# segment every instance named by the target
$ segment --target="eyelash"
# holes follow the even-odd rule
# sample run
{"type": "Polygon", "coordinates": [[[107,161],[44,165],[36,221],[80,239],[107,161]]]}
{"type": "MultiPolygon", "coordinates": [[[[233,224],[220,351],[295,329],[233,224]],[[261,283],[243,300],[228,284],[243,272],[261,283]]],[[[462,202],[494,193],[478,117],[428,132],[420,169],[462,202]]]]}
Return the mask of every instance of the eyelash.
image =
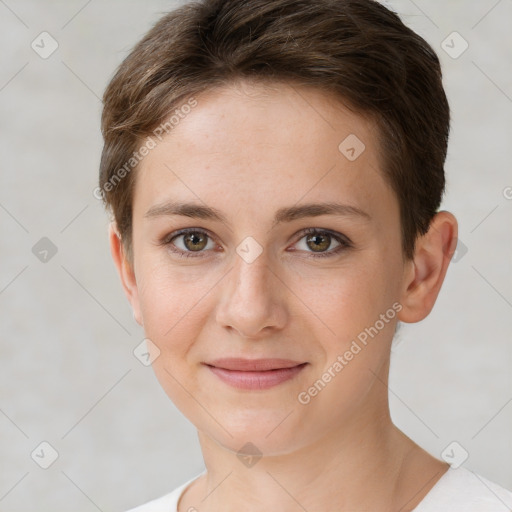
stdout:
{"type": "MultiPolygon", "coordinates": [[[[313,228],[307,228],[302,231],[297,243],[303,238],[308,235],[327,235],[337,241],[340,245],[334,249],[325,252],[315,253],[311,253],[306,257],[319,258],[332,257],[347,249],[352,247],[351,241],[343,235],[323,229],[313,228]]],[[[174,244],[171,242],[182,235],[186,235],[192,233],[199,233],[207,236],[210,240],[214,241],[214,238],[209,235],[208,232],[202,229],[194,228],[185,228],[165,237],[161,242],[161,245],[169,246],[171,251],[181,257],[201,257],[200,254],[206,252],[205,250],[201,251],[197,251],[197,255],[194,254],[194,251],[184,251],[180,249],[175,249],[171,248],[174,244]]]]}

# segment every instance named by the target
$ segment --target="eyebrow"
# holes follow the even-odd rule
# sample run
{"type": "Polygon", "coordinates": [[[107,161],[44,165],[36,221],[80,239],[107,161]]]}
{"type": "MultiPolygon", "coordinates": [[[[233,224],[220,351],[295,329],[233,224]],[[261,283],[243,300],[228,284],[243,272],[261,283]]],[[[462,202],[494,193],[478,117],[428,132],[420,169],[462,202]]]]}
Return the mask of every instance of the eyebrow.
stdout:
{"type": "MultiPolygon", "coordinates": [[[[284,222],[291,222],[295,220],[307,217],[313,217],[325,215],[330,215],[352,217],[357,217],[367,221],[371,220],[371,216],[364,211],[354,206],[338,203],[328,202],[326,203],[311,203],[297,206],[283,207],[276,211],[272,227],[284,222]]],[[[174,201],[167,201],[167,202],[153,206],[144,215],[145,218],[153,218],[163,216],[184,216],[194,218],[216,221],[229,225],[229,221],[223,213],[215,208],[195,203],[186,203],[174,201]]]]}

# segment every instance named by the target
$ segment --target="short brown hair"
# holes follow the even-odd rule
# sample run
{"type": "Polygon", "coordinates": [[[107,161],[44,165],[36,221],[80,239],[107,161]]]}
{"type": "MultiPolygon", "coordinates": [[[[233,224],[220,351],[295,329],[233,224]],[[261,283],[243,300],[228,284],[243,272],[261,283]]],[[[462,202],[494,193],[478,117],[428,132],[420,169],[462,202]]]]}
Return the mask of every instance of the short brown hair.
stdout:
{"type": "Polygon", "coordinates": [[[129,258],[132,254],[132,205],[135,173],[126,166],[145,137],[149,136],[186,97],[241,79],[253,79],[267,81],[291,81],[334,93],[344,104],[375,119],[378,128],[384,176],[396,194],[400,208],[403,253],[406,258],[413,258],[416,237],[427,232],[430,222],[440,205],[445,186],[444,167],[448,142],[450,114],[437,55],[425,40],[403,24],[396,14],[377,2],[370,0],[201,0],[188,3],[162,17],[134,48],[121,64],[105,91],[102,127],[104,142],[99,175],[99,189],[104,203],[111,209],[129,258]]]}

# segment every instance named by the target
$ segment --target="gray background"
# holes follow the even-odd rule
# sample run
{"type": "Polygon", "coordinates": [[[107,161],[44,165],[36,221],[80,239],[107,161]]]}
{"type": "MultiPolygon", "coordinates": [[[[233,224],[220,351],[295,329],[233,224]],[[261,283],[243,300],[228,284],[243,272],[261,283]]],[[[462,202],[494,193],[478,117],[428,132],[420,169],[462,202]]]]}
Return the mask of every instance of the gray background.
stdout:
{"type": "MultiPolygon", "coordinates": [[[[121,511],[163,494],[202,471],[203,465],[195,429],[178,411],[160,388],[150,367],[143,366],[132,352],[145,336],[134,321],[110,256],[107,241],[107,216],[93,195],[102,144],[99,128],[102,92],[120,61],[163,12],[178,4],[168,1],[75,0],[71,1],[0,0],[0,118],[1,122],[0,253],[1,362],[0,383],[0,511],[121,511]],[[42,31],[48,31],[60,46],[44,60],[30,46],[42,31]],[[31,250],[45,236],[57,247],[57,253],[43,262],[31,250]],[[45,440],[58,452],[58,459],[46,470],[38,465],[49,461],[50,450],[38,446],[45,440]]],[[[411,1],[389,2],[409,25],[427,39],[440,55],[453,117],[449,154],[446,167],[448,183],[443,207],[455,213],[460,223],[458,260],[450,265],[445,284],[432,314],[420,324],[404,325],[393,349],[389,399],[394,421],[408,435],[437,457],[455,440],[454,456],[459,460],[468,452],[464,466],[506,487],[512,488],[512,391],[510,334],[512,326],[511,249],[512,185],[512,72],[512,1],[411,1]],[[440,44],[455,30],[470,44],[458,59],[445,53],[440,44]]],[[[450,37],[451,53],[461,50],[461,40],[450,37]]]]}

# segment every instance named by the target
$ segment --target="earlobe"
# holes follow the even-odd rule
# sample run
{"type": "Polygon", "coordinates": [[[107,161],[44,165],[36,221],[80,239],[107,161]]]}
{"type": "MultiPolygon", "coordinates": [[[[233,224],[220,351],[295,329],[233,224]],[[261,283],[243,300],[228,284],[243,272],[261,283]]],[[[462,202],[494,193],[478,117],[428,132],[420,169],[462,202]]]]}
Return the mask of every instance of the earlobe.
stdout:
{"type": "Polygon", "coordinates": [[[431,312],[441,288],[450,262],[456,248],[458,229],[456,218],[449,212],[441,211],[435,215],[426,234],[418,238],[416,242],[414,257],[404,282],[404,289],[402,294],[401,303],[403,307],[398,316],[399,320],[406,322],[417,322],[422,320],[431,312]]]}
{"type": "Polygon", "coordinates": [[[138,293],[138,288],[133,267],[126,256],[121,237],[114,221],[109,225],[109,238],[111,254],[115,265],[118,271],[124,291],[132,307],[134,318],[139,325],[143,326],[138,293]]]}

